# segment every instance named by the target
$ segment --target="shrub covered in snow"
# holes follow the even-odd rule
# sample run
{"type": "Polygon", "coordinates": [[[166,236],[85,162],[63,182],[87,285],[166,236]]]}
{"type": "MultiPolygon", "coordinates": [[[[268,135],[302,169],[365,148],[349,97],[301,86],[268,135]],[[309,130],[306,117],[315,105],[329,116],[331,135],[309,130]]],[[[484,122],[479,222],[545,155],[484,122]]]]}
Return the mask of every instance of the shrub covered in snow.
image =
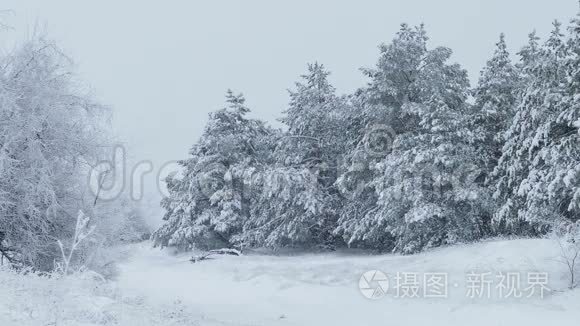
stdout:
{"type": "Polygon", "coordinates": [[[192,325],[192,319],[179,304],[161,305],[150,305],[145,298],[137,296],[125,296],[114,282],[104,280],[102,276],[96,273],[88,271],[81,271],[65,276],[58,273],[39,273],[28,269],[17,271],[1,266],[0,274],[0,325],[7,326],[23,326],[56,325],[66,326],[115,325],[128,326],[141,325],[145,326],[152,325],[192,325]]]}

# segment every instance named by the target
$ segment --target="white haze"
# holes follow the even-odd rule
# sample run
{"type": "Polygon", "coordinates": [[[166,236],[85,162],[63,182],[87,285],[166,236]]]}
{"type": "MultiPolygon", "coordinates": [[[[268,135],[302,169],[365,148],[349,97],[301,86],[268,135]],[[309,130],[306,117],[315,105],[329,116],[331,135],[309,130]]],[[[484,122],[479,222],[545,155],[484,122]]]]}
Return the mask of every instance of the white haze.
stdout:
{"type": "MultiPolygon", "coordinates": [[[[144,1],[4,0],[0,8],[12,10],[2,14],[2,21],[15,28],[1,33],[3,39],[21,39],[33,33],[36,25],[57,41],[76,61],[83,78],[91,83],[100,99],[114,109],[113,126],[118,136],[128,144],[130,157],[133,161],[152,160],[156,173],[164,162],[186,157],[189,148],[201,133],[209,112],[222,106],[226,89],[244,92],[255,116],[274,123],[288,101],[287,91],[305,70],[308,62],[320,61],[332,71],[331,80],[340,92],[350,92],[366,82],[358,68],[373,66],[378,56],[377,44],[391,41],[401,22],[412,24],[425,23],[433,45],[444,45],[453,49],[457,60],[469,71],[472,83],[476,82],[479,70],[490,56],[499,34],[505,31],[511,54],[527,41],[527,34],[536,28],[542,38],[551,30],[550,18],[566,21],[578,11],[577,1],[573,0],[484,0],[337,1],[192,1],[144,1]]],[[[145,191],[156,194],[152,182],[145,191]]]]}

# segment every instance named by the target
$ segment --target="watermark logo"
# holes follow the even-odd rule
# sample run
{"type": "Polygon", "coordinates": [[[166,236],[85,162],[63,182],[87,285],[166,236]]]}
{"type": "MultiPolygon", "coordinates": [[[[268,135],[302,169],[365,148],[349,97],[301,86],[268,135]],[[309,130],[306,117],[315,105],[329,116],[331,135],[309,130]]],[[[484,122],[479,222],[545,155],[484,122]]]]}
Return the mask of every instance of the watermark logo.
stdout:
{"type": "Polygon", "coordinates": [[[371,270],[364,273],[359,280],[359,289],[365,298],[374,300],[383,298],[391,286],[393,290],[391,294],[396,299],[445,299],[449,297],[449,286],[459,289],[462,283],[464,287],[464,297],[470,299],[498,299],[503,300],[510,299],[543,298],[552,291],[549,286],[549,280],[548,273],[535,271],[527,272],[477,272],[473,271],[466,274],[463,282],[455,281],[450,284],[448,274],[444,272],[427,272],[423,273],[411,272],[397,272],[393,274],[393,281],[391,285],[387,274],[377,270],[371,270]]]}
{"type": "MultiPolygon", "coordinates": [[[[186,177],[195,181],[188,186],[192,193],[197,193],[208,199],[232,195],[251,196],[251,192],[271,191],[273,193],[298,185],[304,187],[320,187],[327,189],[335,185],[341,196],[350,200],[364,200],[375,193],[377,185],[381,184],[390,198],[398,201],[422,192],[445,199],[451,194],[464,197],[455,199],[462,201],[465,211],[471,211],[470,203],[480,194],[476,186],[485,176],[474,162],[461,162],[452,166],[445,166],[439,162],[421,162],[414,171],[393,166],[393,160],[385,158],[392,154],[396,133],[390,126],[383,124],[370,126],[366,129],[362,141],[354,152],[346,156],[337,155],[333,161],[322,161],[311,166],[300,164],[296,167],[278,169],[274,166],[248,166],[236,163],[226,164],[209,157],[201,158],[208,161],[194,163],[194,174],[191,170],[186,177]],[[263,189],[267,184],[272,189],[263,189]],[[391,187],[393,183],[402,187],[391,187]]],[[[156,165],[151,161],[128,162],[126,149],[120,145],[114,145],[111,157],[98,162],[89,169],[88,186],[96,202],[114,200],[127,193],[134,202],[144,199],[146,185],[155,190],[163,197],[170,196],[167,181],[178,180],[182,177],[179,173],[184,171],[184,166],[177,161],[170,161],[156,165]],[[167,180],[167,176],[176,176],[167,180]]],[[[399,155],[392,155],[395,160],[399,155]]]]}
{"type": "Polygon", "coordinates": [[[227,176],[228,170],[225,165],[215,162],[217,163],[211,163],[204,167],[204,169],[198,174],[197,178],[197,184],[201,193],[208,199],[212,197],[214,193],[224,188],[225,184],[229,179],[227,176]]]}
{"type": "Polygon", "coordinates": [[[387,275],[382,272],[378,270],[372,270],[364,273],[359,280],[359,289],[361,293],[365,298],[374,300],[379,299],[385,296],[388,290],[389,286],[389,281],[387,275]]]}
{"type": "Polygon", "coordinates": [[[171,173],[179,170],[180,166],[178,161],[168,161],[156,167],[152,161],[146,160],[138,161],[129,166],[126,149],[121,145],[116,145],[112,147],[112,154],[110,158],[100,161],[89,169],[87,182],[89,190],[94,197],[95,203],[99,201],[109,201],[117,199],[126,192],[132,200],[139,201],[144,198],[145,190],[145,176],[154,172],[156,189],[163,197],[167,197],[169,194],[164,182],[165,177],[171,173]]]}
{"type": "Polygon", "coordinates": [[[395,131],[388,125],[381,124],[377,124],[370,127],[366,132],[363,139],[364,147],[367,154],[374,157],[384,157],[391,152],[396,135],[395,131]]]}

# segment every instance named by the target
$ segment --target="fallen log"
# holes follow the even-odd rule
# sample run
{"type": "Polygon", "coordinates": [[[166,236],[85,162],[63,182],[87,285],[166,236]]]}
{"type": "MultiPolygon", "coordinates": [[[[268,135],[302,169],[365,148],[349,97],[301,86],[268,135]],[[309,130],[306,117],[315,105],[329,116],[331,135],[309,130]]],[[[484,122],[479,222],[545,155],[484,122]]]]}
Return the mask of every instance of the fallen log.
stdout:
{"type": "Polygon", "coordinates": [[[221,248],[223,249],[219,249],[211,250],[206,253],[202,255],[196,256],[194,256],[189,260],[193,263],[199,262],[204,260],[213,259],[211,256],[218,255],[226,255],[241,256],[242,254],[239,250],[228,248],[221,248]]]}

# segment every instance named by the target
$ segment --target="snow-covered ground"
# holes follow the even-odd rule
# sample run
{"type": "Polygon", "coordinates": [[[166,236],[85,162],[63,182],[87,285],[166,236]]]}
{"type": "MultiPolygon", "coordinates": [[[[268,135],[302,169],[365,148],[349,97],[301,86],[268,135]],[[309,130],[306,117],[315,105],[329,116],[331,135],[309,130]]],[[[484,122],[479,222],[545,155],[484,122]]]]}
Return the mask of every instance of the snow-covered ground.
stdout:
{"type": "MultiPolygon", "coordinates": [[[[120,275],[115,282],[90,281],[71,278],[66,284],[65,295],[50,293],[46,282],[34,277],[25,282],[7,272],[0,272],[0,325],[49,325],[51,314],[41,307],[43,301],[59,298],[63,316],[72,316],[67,324],[63,317],[57,325],[270,325],[440,325],[577,325],[580,318],[580,290],[568,291],[565,266],[559,262],[559,247],[553,240],[532,240],[490,241],[477,244],[443,248],[412,256],[383,255],[377,256],[356,253],[308,254],[277,256],[252,254],[240,257],[223,256],[193,264],[188,261],[189,255],[172,255],[166,250],[152,249],[147,242],[130,248],[132,253],[129,259],[120,264],[120,275]],[[361,275],[370,270],[380,270],[389,276],[389,287],[385,296],[376,300],[367,299],[358,288],[361,275]],[[551,291],[541,298],[538,291],[529,298],[528,277],[548,272],[551,291]],[[446,275],[447,297],[426,298],[423,291],[434,289],[433,284],[425,286],[422,278],[446,275]],[[514,280],[520,277],[520,283],[512,288],[516,294],[521,291],[522,298],[509,297],[507,288],[501,295],[501,279],[497,276],[500,272],[514,280]],[[418,278],[418,298],[401,298],[404,291],[413,294],[414,284],[395,280],[397,272],[418,278]],[[473,281],[489,271],[486,280],[490,280],[489,291],[481,291],[481,297],[473,292],[483,283],[473,281]]],[[[53,308],[55,303],[44,302],[53,308]]],[[[379,285],[371,281],[370,287],[379,285]]]]}
{"type": "Polygon", "coordinates": [[[523,293],[528,272],[547,272],[551,278],[549,288],[562,289],[566,287],[566,276],[564,266],[558,262],[559,250],[557,244],[549,240],[516,240],[512,241],[492,241],[479,244],[439,249],[413,256],[355,256],[342,253],[332,254],[313,254],[281,257],[254,255],[239,257],[223,257],[195,264],[188,263],[186,256],[172,256],[142,246],[129,262],[123,265],[120,283],[125,290],[142,295],[161,303],[178,301],[209,324],[242,325],[381,325],[393,323],[411,325],[540,325],[556,321],[561,325],[577,325],[580,318],[580,291],[546,294],[546,298],[498,298],[497,284],[493,284],[489,292],[496,298],[472,298],[467,280],[470,271],[477,275],[486,272],[516,272],[521,275],[521,289],[523,293]],[[419,276],[421,288],[425,273],[447,273],[448,298],[397,298],[395,277],[397,272],[419,276]],[[375,300],[366,299],[359,290],[359,278],[368,270],[380,270],[389,275],[392,287],[383,298],[375,300]]]}
{"type": "Polygon", "coordinates": [[[41,276],[33,274],[23,275],[0,268],[0,326],[85,326],[108,325],[139,326],[182,325],[200,325],[195,321],[195,316],[188,315],[187,311],[172,303],[168,304],[159,303],[151,305],[141,297],[133,297],[125,295],[115,282],[105,281],[99,276],[89,272],[78,273],[65,278],[41,276]]]}

